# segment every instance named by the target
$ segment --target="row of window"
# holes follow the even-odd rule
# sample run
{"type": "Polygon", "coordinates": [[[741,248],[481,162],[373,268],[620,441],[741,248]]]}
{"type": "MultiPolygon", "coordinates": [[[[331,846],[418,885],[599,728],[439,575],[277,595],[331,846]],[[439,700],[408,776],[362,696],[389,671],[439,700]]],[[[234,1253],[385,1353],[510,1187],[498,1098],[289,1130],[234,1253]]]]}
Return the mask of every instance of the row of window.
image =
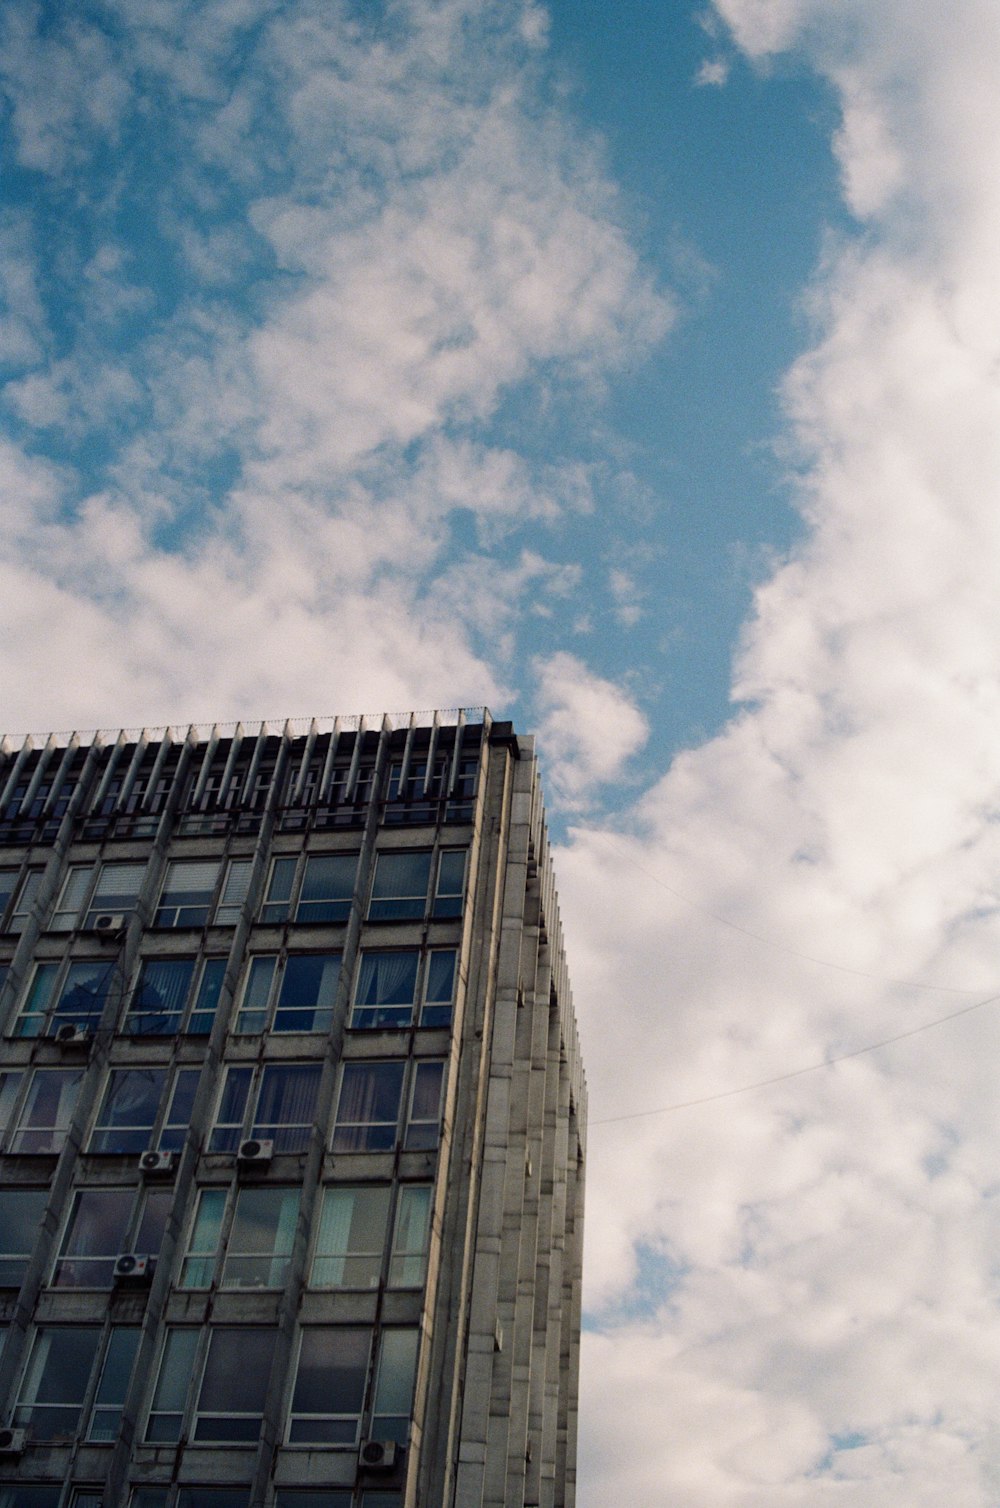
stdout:
{"type": "MultiPolygon", "coordinates": [[[[328,1186],[323,1190],[308,1267],[307,1286],[318,1289],[373,1289],[383,1282],[390,1288],[422,1288],[425,1279],[430,1227],[431,1191],[430,1184],[328,1186]]],[[[261,1185],[199,1189],[176,1282],[179,1289],[269,1290],[285,1287],[302,1193],[299,1187],[261,1185]]],[[[75,1190],[50,1277],[53,1288],[111,1289],[117,1260],[125,1252],[156,1259],[173,1199],[173,1190],[102,1187],[75,1190]]],[[[0,1188],[0,1288],[19,1288],[25,1277],[48,1197],[44,1189],[0,1188]]]]}
{"type": "MultiPolygon", "coordinates": [[[[250,1488],[182,1485],[175,1488],[142,1486],[134,1489],[130,1498],[130,1508],[176,1508],[249,1508],[250,1488]]],[[[357,1498],[350,1490],[333,1488],[317,1489],[293,1489],[277,1488],[273,1500],[273,1508],[355,1508],[402,1508],[402,1494],[381,1489],[364,1489],[357,1498]]],[[[0,1483],[0,1508],[59,1508],[62,1497],[61,1485],[0,1483]]],[[[96,1486],[74,1489],[68,1501],[68,1508],[105,1508],[103,1489],[96,1486]]]]}
{"type": "MultiPolygon", "coordinates": [[[[443,1060],[351,1060],[342,1063],[330,1147],[336,1153],[393,1150],[434,1150],[438,1141],[444,1071],[443,1060]]],[[[296,1153],[306,1150],[314,1127],[322,1064],[231,1065],[225,1069],[206,1151],[233,1154],[247,1138],[271,1141],[275,1153],[296,1153]]],[[[200,1067],[169,1069],[158,1065],[111,1069],[85,1150],[101,1154],[133,1154],[149,1149],[180,1151],[190,1122],[200,1067]]],[[[84,1071],[80,1068],[0,1071],[0,1149],[13,1154],[55,1154],[66,1141],[84,1071]]]]}
{"type": "MultiPolygon", "coordinates": [[[[378,852],[367,914],[369,921],[455,918],[461,915],[465,881],[466,849],[419,850],[407,849],[378,852]]],[[[354,852],[277,857],[272,860],[259,920],[266,924],[344,922],[351,912],[359,855],[354,852]]],[[[222,927],[238,923],[252,875],[253,859],[172,860],[169,862],[152,923],[159,928],[203,928],[211,921],[222,927]]],[[[72,865],[68,870],[46,927],[50,931],[92,930],[101,916],[129,913],[136,905],[146,872],[145,862],[72,865]]],[[[42,870],[30,869],[19,884],[19,869],[0,869],[0,928],[15,935],[23,930],[40,887],[42,870]]]]}
{"type": "MultiPolygon", "coordinates": [[[[422,949],[364,950],[358,964],[348,1025],[362,1029],[448,1026],[451,1020],[456,980],[456,949],[422,949]]],[[[234,1029],[237,1034],[276,1032],[329,1032],[332,1023],[341,966],[340,953],[251,954],[240,985],[234,1029]]],[[[130,1035],[206,1034],[211,1030],[225,974],[226,958],[208,958],[198,969],[195,957],[143,959],[121,1030],[130,1035]]],[[[121,989],[118,959],[98,958],[41,962],[34,968],[10,1033],[19,1037],[50,1036],[68,1024],[89,1032],[97,1029],[108,998],[121,989]]]]}
{"type": "MultiPolygon", "coordinates": [[[[297,1335],[285,1411],[284,1444],[356,1447],[364,1420],[367,1435],[404,1444],[408,1435],[419,1339],[416,1327],[301,1326],[297,1335]]],[[[270,1326],[167,1327],[143,1435],[149,1443],[174,1443],[184,1437],[197,1444],[255,1443],[259,1438],[278,1328],[270,1326]]],[[[12,1423],[40,1441],[82,1438],[95,1443],[115,1440],[142,1332],[138,1326],[48,1325],[36,1329],[20,1383],[12,1423]]]]}

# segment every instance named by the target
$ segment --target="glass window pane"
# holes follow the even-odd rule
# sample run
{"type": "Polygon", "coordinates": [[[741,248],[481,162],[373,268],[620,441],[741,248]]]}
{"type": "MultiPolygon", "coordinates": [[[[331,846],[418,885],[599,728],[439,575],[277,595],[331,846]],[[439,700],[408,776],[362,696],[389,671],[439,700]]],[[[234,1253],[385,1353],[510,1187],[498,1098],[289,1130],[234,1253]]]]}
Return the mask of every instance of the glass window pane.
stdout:
{"type": "Polygon", "coordinates": [[[395,1145],[404,1070],[402,1061],[350,1062],[344,1063],[332,1149],[341,1152],[389,1150],[395,1145]]]}
{"type": "Polygon", "coordinates": [[[266,924],[277,924],[286,921],[289,915],[292,890],[297,862],[296,858],[276,858],[273,862],[265,900],[261,910],[260,921],[266,924]]]}
{"type": "Polygon", "coordinates": [[[412,1022],[419,955],[415,950],[369,951],[362,954],[351,1024],[355,1028],[379,1028],[407,1026],[412,1022]]]}
{"type": "Polygon", "coordinates": [[[87,928],[93,927],[98,915],[110,913],[127,913],[134,910],[146,871],[146,862],[136,864],[124,863],[103,864],[84,923],[87,928]]]}
{"type": "Polygon", "coordinates": [[[215,925],[237,926],[248,893],[253,870],[253,859],[230,860],[215,917],[215,925]]]}
{"type": "Polygon", "coordinates": [[[115,1326],[111,1331],[106,1351],[104,1365],[93,1408],[88,1436],[90,1441],[112,1441],[116,1438],[129,1382],[137,1351],[141,1332],[139,1328],[115,1326]]]}
{"type": "Polygon", "coordinates": [[[42,1034],[56,979],[61,965],[53,962],[36,965],[29,990],[23,1003],[16,1027],[17,1036],[35,1037],[42,1034]]]}
{"type": "Polygon", "coordinates": [[[284,1286],[295,1234],[300,1194],[298,1188],[244,1188],[239,1194],[222,1277],[222,1288],[279,1288],[284,1286]]]}
{"type": "Polygon", "coordinates": [[[351,1508],[352,1496],[351,1492],[331,1488],[321,1489],[279,1489],[275,1495],[274,1508],[351,1508]]]}
{"type": "Polygon", "coordinates": [[[48,924],[48,930],[63,931],[72,930],[76,925],[79,912],[85,900],[93,874],[94,865],[71,867],[64,881],[55,910],[48,924]]]}
{"type": "Polygon", "coordinates": [[[16,1153],[35,1154],[60,1152],[65,1142],[84,1071],[80,1068],[71,1070],[35,1070],[10,1149],[16,1153]]]}
{"type": "Polygon", "coordinates": [[[429,850],[405,850],[397,852],[382,852],[377,855],[376,868],[368,916],[370,920],[407,919],[422,918],[425,910],[432,854],[429,850]]]}
{"type": "Polygon", "coordinates": [[[50,1033],[67,1023],[89,1031],[97,1030],[105,1001],[118,967],[115,959],[71,962],[65,975],[48,1029],[50,1033]]]}
{"type": "Polygon", "coordinates": [[[17,898],[7,919],[6,930],[19,935],[23,931],[31,913],[42,879],[42,870],[31,870],[25,876],[17,898]]]}
{"type": "Polygon", "coordinates": [[[429,1185],[403,1185],[399,1191],[388,1284],[394,1287],[421,1287],[425,1279],[430,1226],[431,1190],[429,1185]]]}
{"type": "Polygon", "coordinates": [[[331,1028],[340,970],[340,954],[292,955],[287,959],[282,977],[273,1026],[276,1031],[326,1032],[331,1028]]]}
{"type": "Polygon", "coordinates": [[[12,1121],[15,1102],[22,1083],[24,1079],[24,1071],[1,1071],[0,1076],[0,1133],[2,1133],[12,1121]]]}
{"type": "Polygon", "coordinates": [[[227,1191],[223,1189],[201,1190],[196,1214],[189,1241],[187,1254],[182,1264],[178,1286],[183,1289],[208,1288],[211,1284],[219,1246],[227,1191]]]}
{"type": "Polygon", "coordinates": [[[25,1484],[13,1485],[0,1485],[0,1508],[58,1508],[62,1490],[60,1486],[34,1485],[25,1484]]]}
{"type": "Polygon", "coordinates": [[[7,869],[0,869],[0,923],[13,895],[17,882],[19,871],[16,867],[7,869]]]}
{"type": "Polygon", "coordinates": [[[276,1334],[275,1329],[217,1328],[211,1334],[205,1368],[199,1393],[194,1436],[195,1440],[238,1441],[255,1441],[259,1435],[276,1334]]]}
{"type": "Polygon", "coordinates": [[[465,849],[451,849],[441,851],[432,915],[439,919],[461,916],[463,903],[466,855],[465,849]]]}
{"type": "Polygon", "coordinates": [[[155,1257],[159,1254],[167,1221],[173,1201],[173,1190],[169,1188],[149,1190],[143,1197],[141,1216],[133,1239],[135,1252],[155,1257]]]}
{"type": "Polygon", "coordinates": [[[50,1440],[75,1434],[79,1425],[83,1401],[95,1359],[101,1331],[97,1326],[82,1327],[64,1326],[37,1330],[14,1418],[15,1426],[30,1427],[35,1440],[50,1440]]]}
{"type": "Polygon", "coordinates": [[[168,1151],[181,1151],[192,1119],[194,1102],[200,1078],[200,1068],[185,1068],[176,1070],[166,1115],[158,1140],[158,1149],[168,1151]]]}
{"type": "Polygon", "coordinates": [[[208,1034],[212,1028],[226,972],[226,961],[223,957],[205,960],[194,1006],[187,1027],[188,1034],[208,1034]]]}
{"type": "Polygon", "coordinates": [[[312,1286],[339,1288],[377,1288],[381,1273],[391,1190],[386,1186],[330,1188],[325,1190],[311,1278],[312,1286]]]}
{"type": "Polygon", "coordinates": [[[115,1258],[125,1249],[125,1235],[135,1195],[132,1188],[79,1190],[75,1195],[52,1279],[54,1287],[111,1288],[115,1258]]]}
{"type": "Polygon", "coordinates": [[[297,922],[327,923],[345,921],[350,915],[357,865],[357,854],[342,854],[312,855],[308,857],[295,918],[297,922]]]}
{"type": "Polygon", "coordinates": [[[18,1288],[23,1281],[47,1203],[47,1194],[41,1190],[0,1189],[0,1287],[18,1288]]]}
{"type": "Polygon", "coordinates": [[[321,1073],[321,1065],[273,1065],[265,1066],[261,1078],[257,1106],[251,1130],[252,1137],[273,1140],[275,1153],[303,1151],[308,1146],[315,1118],[315,1108],[321,1073]]]}
{"type": "Polygon", "coordinates": [[[193,958],[179,959],[148,959],[144,962],[125,1022],[125,1031],[137,1035],[172,1035],[179,1030],[183,1012],[194,974],[195,962],[193,958]]]}
{"type": "Polygon", "coordinates": [[[88,1149],[95,1153],[139,1153],[150,1146],[153,1128],[166,1080],[166,1069],[161,1067],[112,1070],[88,1149]]]}
{"type": "Polygon", "coordinates": [[[457,954],[455,949],[438,949],[430,952],[428,956],[423,1005],[421,1012],[421,1025],[426,1027],[445,1026],[451,1023],[457,954]]]}
{"type": "Polygon", "coordinates": [[[240,1009],[237,1018],[236,1031],[242,1033],[261,1033],[267,1024],[267,1006],[277,961],[276,956],[254,956],[249,962],[240,1009]]]}
{"type": "Polygon", "coordinates": [[[381,1337],[372,1423],[372,1437],[405,1443],[408,1433],[415,1378],[419,1333],[416,1328],[384,1330],[381,1337]]]}
{"type": "Polygon", "coordinates": [[[370,1348],[370,1330],[364,1329],[323,1327],[303,1329],[290,1416],[289,1439],[292,1443],[353,1444],[358,1437],[370,1348]]]}
{"type": "Polygon", "coordinates": [[[440,1103],[443,1080],[443,1063],[439,1061],[417,1062],[415,1067],[409,1118],[404,1144],[406,1150],[430,1149],[437,1146],[439,1135],[440,1103]]]}
{"type": "Polygon", "coordinates": [[[249,1501],[249,1488],[225,1488],[210,1486],[185,1486],[178,1489],[176,1508],[245,1508],[249,1501]]]}
{"type": "Polygon", "coordinates": [[[173,861],[169,864],[159,904],[154,919],[154,925],[162,927],[203,927],[207,924],[211,902],[218,876],[219,860],[205,861],[173,861]]]}
{"type": "Polygon", "coordinates": [[[189,1389],[193,1373],[200,1331],[193,1329],[174,1329],[168,1331],[161,1359],[160,1370],[146,1432],[146,1439],[155,1442],[171,1442],[179,1439],[189,1389]]]}
{"type": "Polygon", "coordinates": [[[229,1067],[226,1073],[215,1124],[210,1136],[208,1150],[214,1152],[235,1152],[240,1142],[244,1118],[253,1072],[251,1068],[229,1067]]]}

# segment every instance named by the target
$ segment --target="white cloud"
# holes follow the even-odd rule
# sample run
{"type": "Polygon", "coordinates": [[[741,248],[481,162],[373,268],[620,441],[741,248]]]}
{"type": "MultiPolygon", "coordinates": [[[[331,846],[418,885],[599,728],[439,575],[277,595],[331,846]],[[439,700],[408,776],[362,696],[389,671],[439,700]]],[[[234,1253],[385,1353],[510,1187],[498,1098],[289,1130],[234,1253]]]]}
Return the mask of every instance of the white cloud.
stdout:
{"type": "Polygon", "coordinates": [[[738,45],[759,60],[794,41],[840,93],[845,121],[836,142],[849,206],[867,221],[864,239],[831,243],[810,298],[816,342],[790,373],[784,393],[807,536],[760,589],[741,645],[735,690],[743,705],[720,736],[680,757],[615,834],[582,825],[558,856],[561,903],[592,1091],[587,1288],[600,1333],[588,1338],[583,1417],[585,1508],[613,1500],[702,1508],[992,1506],[1000,1489],[1000,1445],[993,1394],[1000,1357],[995,1062],[1000,1043],[1000,1009],[993,1003],[865,1057],[686,1110],[601,1126],[603,1118],[686,1102],[784,1074],[904,1032],[996,994],[1000,951],[1000,829],[997,779],[1000,714],[1000,513],[1000,273],[994,251],[1000,208],[996,73],[1000,58],[1000,14],[975,0],[950,11],[887,0],[846,5],[719,0],[738,45]],[[649,1252],[669,1254],[669,1271],[643,1276],[649,1252]]]}
{"type": "Polygon", "coordinates": [[[644,745],[649,731],[646,719],[623,689],[591,672],[578,658],[564,651],[532,662],[538,688],[535,697],[535,722],[546,775],[546,787],[551,801],[573,809],[582,807],[594,796],[596,787],[618,777],[629,758],[644,745]]]}
{"type": "Polygon", "coordinates": [[[695,76],[694,82],[696,86],[722,87],[728,82],[730,67],[728,60],[721,58],[705,59],[700,66],[695,76]]]}

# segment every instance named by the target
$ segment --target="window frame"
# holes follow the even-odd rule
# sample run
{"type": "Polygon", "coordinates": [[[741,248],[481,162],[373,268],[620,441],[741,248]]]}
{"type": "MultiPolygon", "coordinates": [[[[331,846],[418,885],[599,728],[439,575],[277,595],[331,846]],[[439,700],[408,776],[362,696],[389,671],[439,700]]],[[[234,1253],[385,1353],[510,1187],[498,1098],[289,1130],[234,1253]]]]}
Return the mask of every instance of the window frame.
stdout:
{"type": "Polygon", "coordinates": [[[283,1062],[257,1064],[231,1063],[226,1066],[216,1101],[216,1111],[209,1133],[206,1151],[236,1154],[242,1141],[248,1138],[272,1140],[276,1154],[287,1152],[301,1153],[308,1148],[315,1121],[315,1104],[319,1092],[322,1064],[316,1061],[308,1063],[283,1062]],[[265,1122],[260,1118],[261,1104],[265,1089],[272,1075],[297,1071],[304,1086],[312,1076],[315,1085],[308,1122],[265,1122]],[[246,1088],[241,1097],[240,1119],[221,1121],[219,1117],[229,1089],[240,1081],[238,1076],[245,1076],[246,1088]],[[280,1132],[294,1132],[300,1134],[283,1136],[280,1132]]]}
{"type": "Polygon", "coordinates": [[[0,1289],[12,1289],[19,1290],[25,1279],[50,1195],[50,1190],[23,1186],[7,1186],[0,1190],[0,1208],[3,1212],[3,1218],[0,1222],[0,1289]],[[14,1217],[14,1205],[6,1205],[8,1198],[16,1203],[19,1199],[36,1201],[28,1205],[26,1215],[22,1214],[20,1228],[14,1217]],[[23,1228],[31,1233],[31,1242],[23,1251],[13,1249],[12,1240],[23,1228]]]}
{"type": "Polygon", "coordinates": [[[341,951],[254,952],[247,955],[233,1028],[234,1035],[254,1035],[268,1031],[280,1034],[300,1032],[312,1035],[330,1032],[337,1003],[342,960],[341,951]],[[292,1004],[285,1001],[285,994],[301,964],[305,967],[309,959],[322,960],[321,975],[314,1004],[292,1004]],[[260,997],[261,1003],[250,1006],[247,1002],[258,974],[263,976],[268,963],[266,982],[260,997]],[[284,1020],[309,1014],[313,1017],[310,1025],[287,1025],[284,1020]],[[333,974],[332,986],[324,986],[328,968],[333,974]],[[331,990],[328,1004],[322,1004],[327,988],[331,990]]]}
{"type": "MultiPolygon", "coordinates": [[[[31,1070],[17,1110],[17,1116],[12,1118],[5,1137],[5,1150],[12,1155],[58,1155],[63,1149],[71,1127],[81,1084],[85,1073],[84,1066],[71,1068],[41,1067],[31,1070]],[[66,1081],[67,1087],[72,1087],[65,1124],[60,1126],[58,1120],[52,1124],[25,1123],[25,1116],[33,1106],[36,1087],[42,1083],[54,1083],[58,1078],[66,1081]],[[22,1143],[25,1138],[48,1136],[49,1145],[25,1147],[22,1143]]],[[[58,1109],[62,1107],[62,1093],[58,1109]]]]}
{"type": "MultiPolygon", "coordinates": [[[[323,1187],[308,1273],[307,1286],[316,1291],[375,1291],[381,1283],[391,1222],[393,1186],[388,1182],[362,1184],[328,1184],[323,1187]],[[339,1248],[322,1246],[327,1234],[328,1209],[336,1200],[353,1199],[346,1223],[346,1242],[339,1248]],[[364,1216],[358,1221],[358,1202],[367,1199],[376,1206],[372,1226],[382,1228],[376,1245],[361,1246],[360,1238],[367,1235],[364,1216]],[[338,1279],[321,1277],[318,1270],[321,1263],[330,1265],[339,1263],[343,1276],[338,1279]],[[356,1221],[362,1228],[358,1234],[358,1244],[352,1244],[356,1221]],[[377,1207],[380,1201],[383,1206],[380,1212],[377,1207]]],[[[330,1217],[329,1224],[336,1230],[336,1221],[330,1217]]]]}
{"type": "Polygon", "coordinates": [[[204,930],[210,923],[224,870],[222,857],[203,859],[172,859],[167,862],[157,902],[153,912],[152,927],[164,930],[204,930]],[[189,899],[168,900],[172,876],[185,869],[190,871],[197,868],[202,870],[215,869],[210,888],[191,888],[181,889],[178,882],[173,894],[189,899]]]}
{"type": "MultiPolygon", "coordinates": [[[[285,1443],[289,1446],[300,1446],[311,1449],[356,1447],[361,1437],[371,1374],[374,1349],[374,1333],[371,1325],[301,1324],[298,1329],[294,1365],[290,1370],[291,1383],[285,1419],[285,1443]],[[308,1380],[300,1375],[306,1343],[333,1344],[337,1337],[349,1337],[363,1342],[365,1359],[359,1369],[356,1359],[353,1365],[355,1388],[360,1371],[360,1384],[357,1410],[328,1410],[321,1412],[295,1407],[302,1383],[303,1391],[310,1386],[308,1380]],[[353,1423],[353,1431],[343,1430],[340,1438],[334,1438],[338,1425],[353,1423]],[[325,1423],[332,1427],[327,1437],[315,1432],[325,1423]],[[314,1433],[306,1434],[311,1423],[314,1428],[314,1433]]],[[[334,1401],[335,1385],[328,1377],[324,1389],[324,1397],[334,1401]]],[[[325,1368],[328,1374],[336,1371],[337,1361],[335,1356],[327,1360],[325,1368]]]]}
{"type": "Polygon", "coordinates": [[[180,1035],[208,1035],[212,1028],[224,984],[228,961],[225,955],[197,955],[147,954],[141,958],[127,1009],[122,1019],[122,1035],[134,1037],[159,1037],[180,1035]],[[177,1010],[143,1011],[135,1009],[145,983],[144,977],[148,966],[189,964],[193,965],[182,1002],[177,1010]],[[135,1024],[145,1017],[162,1018],[167,1024],[163,1031],[137,1030],[135,1024]],[[206,1004],[206,998],[210,999],[214,989],[214,1002],[206,1004]]]}
{"type": "Polygon", "coordinates": [[[86,1032],[94,1032],[99,1025],[113,990],[119,967],[117,954],[90,957],[65,956],[59,960],[42,959],[35,962],[12,1024],[12,1035],[18,1038],[40,1039],[52,1036],[60,1026],[71,1024],[86,1032]],[[80,988],[88,970],[98,975],[103,986],[99,994],[95,992],[92,996],[98,1009],[85,1011],[67,1007],[65,1003],[71,990],[80,988]],[[40,993],[40,1003],[36,1003],[36,993],[40,993]]]}

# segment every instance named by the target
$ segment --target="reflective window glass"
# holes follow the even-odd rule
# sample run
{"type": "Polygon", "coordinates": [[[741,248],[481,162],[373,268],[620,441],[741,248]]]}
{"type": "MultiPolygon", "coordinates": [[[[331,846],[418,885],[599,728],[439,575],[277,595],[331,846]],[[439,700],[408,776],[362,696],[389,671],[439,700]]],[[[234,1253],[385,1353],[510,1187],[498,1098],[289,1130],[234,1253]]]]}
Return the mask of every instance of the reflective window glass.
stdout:
{"type": "Polygon", "coordinates": [[[295,915],[296,922],[328,923],[346,921],[350,914],[357,866],[357,854],[338,854],[311,855],[307,858],[304,876],[295,915]]]}
{"type": "Polygon", "coordinates": [[[52,1279],[53,1286],[80,1288],[111,1288],[115,1260],[126,1248],[126,1234],[135,1194],[133,1188],[94,1188],[80,1190],[75,1193],[52,1279]]]}
{"type": "Polygon", "coordinates": [[[186,1253],[182,1263],[178,1285],[182,1289],[210,1288],[218,1255],[227,1191],[223,1189],[204,1189],[200,1193],[186,1253]]]}
{"type": "Polygon", "coordinates": [[[138,1348],[141,1332],[138,1327],[114,1326],[111,1331],[106,1349],[103,1367],[91,1415],[87,1439],[96,1442],[113,1442],[117,1436],[126,1394],[138,1348]]]}
{"type": "Polygon", "coordinates": [[[0,1193],[0,1288],[19,1288],[24,1279],[46,1207],[48,1196],[44,1190],[2,1189],[0,1193]]]}
{"type": "Polygon", "coordinates": [[[415,1378],[419,1333],[416,1328],[406,1329],[387,1329],[382,1332],[379,1349],[372,1422],[373,1438],[393,1440],[404,1445],[408,1435],[415,1378]]]}
{"type": "Polygon", "coordinates": [[[219,870],[219,860],[202,861],[173,861],[169,864],[154,921],[155,926],[172,928],[203,927],[207,925],[219,870]]]}
{"type": "Polygon", "coordinates": [[[400,851],[383,851],[378,854],[368,914],[369,921],[419,919],[424,916],[432,855],[430,850],[404,850],[400,851]]]}
{"type": "Polygon", "coordinates": [[[115,1069],[111,1071],[89,1146],[90,1152],[109,1154],[139,1153],[150,1146],[158,1109],[165,1085],[167,1070],[163,1067],[115,1069]]]}
{"type": "Polygon", "coordinates": [[[134,1035],[173,1035],[179,1031],[183,1012],[194,974],[195,962],[194,958],[172,958],[168,959],[148,959],[143,962],[139,978],[124,1024],[124,1031],[134,1035]]]}
{"type": "Polygon", "coordinates": [[[402,1185],[399,1190],[389,1271],[389,1286],[421,1288],[425,1280],[430,1229],[431,1187],[427,1185],[402,1185]]]}
{"type": "Polygon", "coordinates": [[[391,1190],[387,1184],[379,1186],[327,1188],[324,1193],[311,1278],[311,1286],[334,1288],[376,1288],[380,1280],[385,1244],[391,1190]]]}
{"type": "Polygon", "coordinates": [[[179,1439],[194,1368],[200,1332],[195,1329],[173,1329],[167,1331],[152,1406],[147,1424],[146,1439],[152,1442],[172,1442],[179,1439]]]}
{"type": "Polygon", "coordinates": [[[228,1243],[221,1284],[222,1288],[280,1288],[284,1286],[293,1245],[301,1191],[296,1188],[243,1188],[238,1193],[234,1220],[228,1243]]]}
{"type": "Polygon", "coordinates": [[[419,952],[414,950],[367,951],[362,955],[350,1025],[356,1028],[388,1028],[409,1026],[413,1017],[419,952]]]}
{"type": "Polygon", "coordinates": [[[33,1075],[11,1144],[11,1152],[26,1154],[51,1154],[61,1151],[67,1136],[84,1071],[80,1068],[63,1070],[37,1069],[33,1075]]]}
{"type": "Polygon", "coordinates": [[[211,1332],[207,1356],[198,1396],[193,1438],[197,1441],[240,1442],[256,1441],[259,1435],[277,1330],[246,1327],[218,1327],[211,1332]]]}
{"type": "Polygon", "coordinates": [[[333,1151],[340,1152],[391,1150],[395,1146],[405,1064],[401,1061],[390,1060],[373,1062],[347,1062],[343,1066],[339,1098],[333,1137],[333,1151]]]}
{"type": "Polygon", "coordinates": [[[292,1443],[308,1443],[332,1445],[354,1444],[358,1438],[372,1334],[368,1328],[326,1327],[303,1329],[289,1420],[288,1440],[292,1443]]]}
{"type": "Polygon", "coordinates": [[[98,1326],[62,1326],[39,1329],[36,1333],[14,1416],[14,1425],[30,1428],[34,1439],[43,1441],[72,1436],[77,1432],[84,1400],[97,1352],[101,1331],[98,1326]]]}

